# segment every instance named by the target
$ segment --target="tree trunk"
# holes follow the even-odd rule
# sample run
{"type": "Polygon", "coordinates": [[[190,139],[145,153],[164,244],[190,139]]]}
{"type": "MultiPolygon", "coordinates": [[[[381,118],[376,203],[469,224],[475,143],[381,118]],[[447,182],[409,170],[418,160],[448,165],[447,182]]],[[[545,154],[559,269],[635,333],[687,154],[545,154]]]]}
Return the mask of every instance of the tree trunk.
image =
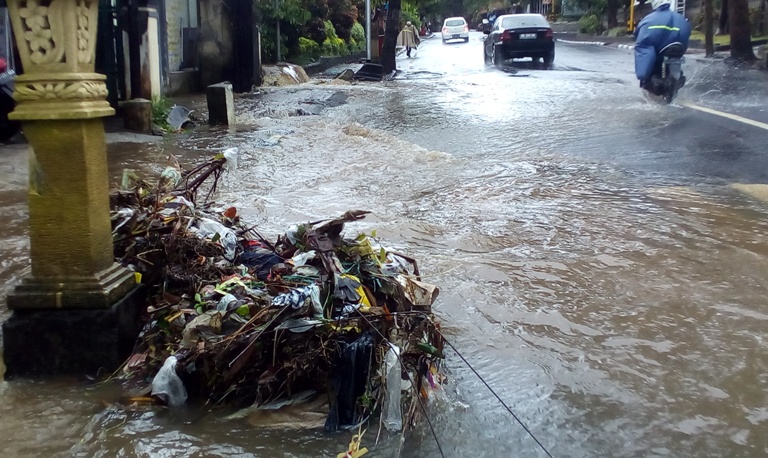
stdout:
{"type": "Polygon", "coordinates": [[[717,34],[720,35],[724,35],[729,33],[729,0],[722,0],[721,5],[718,27],[717,34]]]}
{"type": "Polygon", "coordinates": [[[704,0],[704,18],[705,38],[705,42],[706,56],[709,57],[714,55],[713,16],[713,0],[704,0]]]}
{"type": "Polygon", "coordinates": [[[735,60],[750,61],[756,59],[753,50],[751,42],[751,31],[749,13],[749,0],[729,0],[729,18],[731,57],[735,60]]]}
{"type": "Polygon", "coordinates": [[[617,20],[618,15],[619,5],[616,0],[608,0],[607,5],[607,19],[608,29],[612,29],[618,26],[618,18],[617,20]]]}
{"type": "Polygon", "coordinates": [[[387,75],[396,70],[396,45],[397,39],[400,29],[400,20],[401,0],[390,0],[388,9],[385,34],[384,40],[382,48],[381,62],[384,75],[387,75]]]}

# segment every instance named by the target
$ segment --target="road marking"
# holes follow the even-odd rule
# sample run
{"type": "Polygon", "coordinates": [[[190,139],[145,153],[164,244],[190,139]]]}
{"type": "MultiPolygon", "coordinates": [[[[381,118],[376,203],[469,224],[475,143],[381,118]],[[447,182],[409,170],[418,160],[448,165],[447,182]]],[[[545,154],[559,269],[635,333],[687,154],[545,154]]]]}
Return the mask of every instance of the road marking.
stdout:
{"type": "Polygon", "coordinates": [[[737,115],[724,112],[709,108],[704,107],[690,103],[686,102],[679,103],[683,106],[699,111],[713,115],[719,116],[766,130],[768,130],[768,124],[757,121],[737,115]]]}

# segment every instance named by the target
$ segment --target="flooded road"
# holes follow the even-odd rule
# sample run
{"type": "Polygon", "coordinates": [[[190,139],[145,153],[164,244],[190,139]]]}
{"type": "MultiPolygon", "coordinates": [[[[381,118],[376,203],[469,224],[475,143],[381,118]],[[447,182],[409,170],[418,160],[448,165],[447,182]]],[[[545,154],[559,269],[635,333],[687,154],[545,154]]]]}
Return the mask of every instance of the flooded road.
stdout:
{"type": "MultiPolygon", "coordinates": [[[[468,44],[444,45],[438,39],[425,42],[414,59],[398,59],[402,74],[391,83],[348,86],[317,84],[264,91],[238,100],[240,127],[229,131],[203,129],[178,139],[146,145],[110,144],[109,153],[114,178],[126,165],[147,172],[162,169],[162,157],[171,151],[187,163],[231,145],[241,147],[240,167],[228,174],[217,200],[236,203],[244,217],[273,237],[295,222],[330,217],[351,209],[372,210],[372,216],[347,229],[371,232],[418,259],[424,276],[443,290],[435,308],[455,345],[555,457],[758,456],[768,455],[768,304],[765,299],[768,288],[768,205],[758,198],[768,180],[768,132],[677,106],[668,107],[645,101],[633,78],[631,53],[616,49],[558,44],[554,69],[518,62],[506,71],[483,66],[479,33],[468,44]],[[315,116],[292,116],[300,109],[315,116]]],[[[19,381],[0,383],[0,428],[8,432],[0,456],[285,457],[335,456],[347,445],[348,435],[266,430],[193,407],[176,411],[130,411],[116,404],[119,387],[84,388],[82,382],[67,379],[41,382],[19,381]]],[[[534,442],[454,354],[448,353],[449,385],[430,411],[444,456],[544,456],[534,442]]],[[[7,286],[17,279],[26,264],[23,152],[20,148],[0,161],[3,181],[2,282],[7,286]]],[[[680,98],[717,109],[733,108],[744,116],[761,116],[753,96],[768,87],[754,74],[755,84],[734,85],[721,71],[689,58],[691,82],[680,98]]],[[[430,430],[424,425],[405,442],[404,457],[440,457],[430,430]]],[[[368,456],[392,457],[396,439],[388,438],[368,456]]],[[[372,449],[375,433],[369,432],[363,444],[372,449]]]]}

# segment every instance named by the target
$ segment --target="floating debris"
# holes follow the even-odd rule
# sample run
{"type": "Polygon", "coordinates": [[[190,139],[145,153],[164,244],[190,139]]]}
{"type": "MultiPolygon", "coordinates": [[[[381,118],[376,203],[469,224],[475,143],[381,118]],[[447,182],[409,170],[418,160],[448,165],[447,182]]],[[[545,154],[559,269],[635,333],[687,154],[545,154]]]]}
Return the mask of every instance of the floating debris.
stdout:
{"type": "MultiPolygon", "coordinates": [[[[135,272],[150,293],[145,325],[131,357],[122,370],[122,377],[145,386],[150,383],[155,400],[174,407],[189,399],[242,410],[234,417],[265,415],[281,409],[306,407],[314,412],[323,411],[325,431],[359,430],[364,423],[380,417],[391,432],[413,427],[420,413],[417,407],[444,381],[440,371],[444,343],[431,309],[440,289],[423,281],[416,260],[382,245],[375,233],[347,235],[345,225],[364,219],[368,211],[348,211],[340,217],[294,225],[272,242],[241,220],[235,207],[218,207],[211,200],[225,167],[236,162],[236,151],[229,150],[185,172],[174,162],[154,186],[130,173],[124,174],[123,187],[111,196],[113,232],[117,260],[135,272]]],[[[350,455],[360,457],[359,434],[349,448],[350,455]]]]}

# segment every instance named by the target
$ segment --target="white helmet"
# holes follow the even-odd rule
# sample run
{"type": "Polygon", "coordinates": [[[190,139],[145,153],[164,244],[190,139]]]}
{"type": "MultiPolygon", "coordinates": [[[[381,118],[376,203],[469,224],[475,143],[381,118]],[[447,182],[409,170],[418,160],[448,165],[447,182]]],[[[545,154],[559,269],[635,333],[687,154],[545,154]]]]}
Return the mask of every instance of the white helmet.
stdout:
{"type": "Polygon", "coordinates": [[[663,5],[671,5],[671,0],[651,0],[652,8],[655,10],[662,6],[663,5]]]}

